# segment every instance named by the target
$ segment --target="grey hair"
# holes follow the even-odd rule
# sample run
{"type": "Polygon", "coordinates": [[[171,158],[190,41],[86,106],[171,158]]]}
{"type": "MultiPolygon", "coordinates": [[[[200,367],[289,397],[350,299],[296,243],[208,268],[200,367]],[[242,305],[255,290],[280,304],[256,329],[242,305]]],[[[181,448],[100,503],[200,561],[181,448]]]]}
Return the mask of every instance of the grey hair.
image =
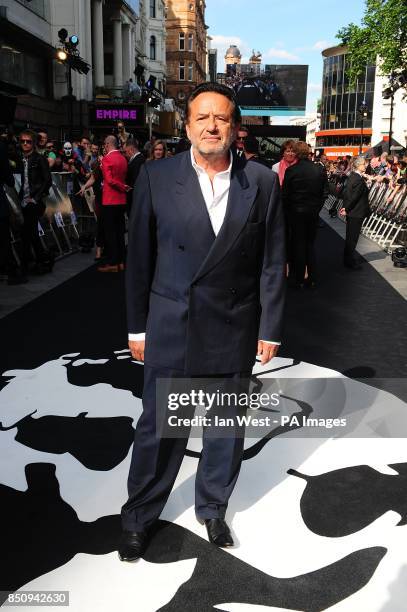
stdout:
{"type": "Polygon", "coordinates": [[[361,166],[363,163],[363,166],[366,162],[366,159],[362,156],[357,156],[352,159],[352,168],[355,170],[361,166]]]}
{"type": "Polygon", "coordinates": [[[107,135],[105,139],[105,143],[108,144],[112,145],[115,149],[118,149],[119,147],[118,139],[113,135],[107,135]]]}

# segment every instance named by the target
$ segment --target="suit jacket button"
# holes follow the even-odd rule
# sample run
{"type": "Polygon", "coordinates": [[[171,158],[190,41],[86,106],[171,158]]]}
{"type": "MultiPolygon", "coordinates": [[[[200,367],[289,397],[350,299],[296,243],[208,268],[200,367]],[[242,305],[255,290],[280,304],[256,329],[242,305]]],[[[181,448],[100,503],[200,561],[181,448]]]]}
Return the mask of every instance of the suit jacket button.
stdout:
{"type": "Polygon", "coordinates": [[[230,319],[226,319],[225,323],[226,321],[226,324],[231,324],[231,320],[230,319]]]}
{"type": "Polygon", "coordinates": [[[183,245],[178,245],[178,249],[182,251],[186,250],[185,249],[185,246],[183,245]]]}
{"type": "Polygon", "coordinates": [[[236,294],[236,289],[232,287],[231,286],[230,291],[232,294],[236,294]]]}
{"type": "Polygon", "coordinates": [[[246,255],[246,251],[242,250],[241,252],[241,256],[245,257],[246,255]]]}

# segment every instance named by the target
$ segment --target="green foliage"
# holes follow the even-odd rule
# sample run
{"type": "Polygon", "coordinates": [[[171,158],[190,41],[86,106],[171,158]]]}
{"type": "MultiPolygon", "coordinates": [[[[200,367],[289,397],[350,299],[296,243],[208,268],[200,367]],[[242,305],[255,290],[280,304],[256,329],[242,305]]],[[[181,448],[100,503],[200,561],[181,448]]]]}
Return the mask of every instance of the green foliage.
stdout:
{"type": "Polygon", "coordinates": [[[366,7],[361,27],[352,23],[340,30],[337,35],[343,45],[347,45],[350,59],[348,73],[351,82],[355,82],[358,76],[364,73],[367,63],[375,63],[377,55],[381,61],[380,70],[383,75],[389,75],[393,72],[397,74],[407,70],[407,0],[366,0],[366,7]]]}

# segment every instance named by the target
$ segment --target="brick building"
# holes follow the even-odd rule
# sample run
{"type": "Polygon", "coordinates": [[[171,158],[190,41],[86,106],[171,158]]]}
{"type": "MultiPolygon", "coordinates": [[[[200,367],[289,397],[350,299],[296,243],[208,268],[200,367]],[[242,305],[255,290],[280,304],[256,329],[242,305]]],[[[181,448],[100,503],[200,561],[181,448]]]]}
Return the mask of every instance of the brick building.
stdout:
{"type": "Polygon", "coordinates": [[[205,23],[205,0],[166,0],[166,49],[167,71],[167,97],[174,98],[179,106],[183,106],[187,97],[194,87],[207,79],[206,71],[207,63],[207,27],[205,23]]]}

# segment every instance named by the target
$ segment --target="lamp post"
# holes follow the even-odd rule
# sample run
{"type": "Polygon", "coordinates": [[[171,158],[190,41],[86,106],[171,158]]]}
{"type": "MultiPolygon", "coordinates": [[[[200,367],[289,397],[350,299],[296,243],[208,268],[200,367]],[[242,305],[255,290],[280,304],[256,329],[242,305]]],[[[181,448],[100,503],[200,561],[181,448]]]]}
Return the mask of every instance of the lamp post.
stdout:
{"type": "Polygon", "coordinates": [[[363,149],[363,125],[368,116],[368,108],[364,99],[358,109],[361,119],[361,129],[360,140],[359,151],[359,155],[362,155],[363,149]]]}
{"type": "Polygon", "coordinates": [[[85,75],[87,74],[90,68],[89,64],[80,57],[78,49],[79,40],[78,36],[74,34],[68,38],[68,32],[65,28],[61,28],[58,32],[59,41],[63,46],[62,48],[58,48],[56,54],[57,61],[66,65],[67,74],[68,104],[68,115],[69,137],[72,140],[73,132],[73,99],[74,101],[72,82],[72,70],[85,75]]]}

